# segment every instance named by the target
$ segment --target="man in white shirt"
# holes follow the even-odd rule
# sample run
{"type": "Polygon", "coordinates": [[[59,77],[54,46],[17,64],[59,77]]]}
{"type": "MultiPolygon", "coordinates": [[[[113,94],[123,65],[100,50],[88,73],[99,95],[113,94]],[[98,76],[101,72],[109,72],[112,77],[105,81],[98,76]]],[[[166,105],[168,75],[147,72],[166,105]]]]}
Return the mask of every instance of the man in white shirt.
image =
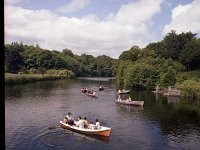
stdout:
{"type": "Polygon", "coordinates": [[[84,128],[84,121],[79,115],[78,119],[78,123],[76,125],[80,128],[84,128]]]}
{"type": "Polygon", "coordinates": [[[100,128],[100,124],[97,118],[96,120],[95,129],[100,129],[101,127],[100,128]]]}

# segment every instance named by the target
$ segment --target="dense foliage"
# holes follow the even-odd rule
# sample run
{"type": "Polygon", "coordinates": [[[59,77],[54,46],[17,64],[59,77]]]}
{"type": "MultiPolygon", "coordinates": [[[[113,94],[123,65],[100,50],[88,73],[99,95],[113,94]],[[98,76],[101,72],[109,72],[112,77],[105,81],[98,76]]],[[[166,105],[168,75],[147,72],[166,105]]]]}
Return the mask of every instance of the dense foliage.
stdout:
{"type": "Polygon", "coordinates": [[[54,50],[53,51],[47,50],[40,48],[38,44],[36,46],[30,45],[31,46],[15,43],[15,42],[10,44],[6,44],[4,49],[5,53],[5,72],[18,73],[16,72],[31,73],[44,74],[46,73],[53,72],[52,69],[53,69],[55,74],[55,70],[60,70],[56,73],[66,74],[70,72],[70,74],[77,76],[101,76],[105,77],[114,76],[114,72],[113,65],[115,61],[114,59],[104,55],[96,57],[89,55],[84,54],[80,56],[78,55],[73,54],[71,50],[67,49],[63,49],[62,52],[61,52],[54,50]]]}
{"type": "MultiPolygon", "coordinates": [[[[156,43],[152,43],[148,44],[145,48],[141,49],[136,46],[134,46],[128,50],[122,52],[117,63],[115,67],[116,72],[116,76],[118,83],[123,84],[125,88],[138,87],[147,88],[151,89],[158,85],[162,87],[175,86],[176,84],[179,88],[184,89],[181,87],[190,88],[186,86],[190,82],[183,82],[189,79],[193,80],[195,85],[193,87],[199,86],[200,78],[200,39],[196,38],[196,34],[190,32],[178,34],[174,31],[172,31],[166,35],[162,41],[156,43]]],[[[199,97],[197,93],[194,97],[199,97]]],[[[190,94],[184,94],[187,95],[192,95],[190,94]]]]}
{"type": "Polygon", "coordinates": [[[200,82],[199,82],[192,80],[185,80],[184,82],[180,84],[181,83],[177,83],[177,85],[176,85],[178,89],[180,89],[185,96],[189,96],[193,98],[199,98],[200,100],[200,82]]]}
{"type": "Polygon", "coordinates": [[[200,79],[200,39],[195,36],[197,35],[190,32],[178,34],[173,30],[164,37],[162,41],[155,43],[151,43],[142,49],[137,46],[132,46],[129,50],[123,51],[117,60],[104,55],[96,57],[91,55],[83,54],[80,56],[72,53],[72,51],[68,49],[64,49],[60,52],[55,50],[51,51],[40,48],[38,44],[36,46],[30,45],[31,46],[16,43],[6,44],[4,49],[5,53],[5,72],[15,73],[20,72],[32,74],[40,74],[72,76],[97,76],[101,77],[116,76],[117,82],[125,86],[123,88],[129,88],[136,87],[152,89],[157,85],[165,88],[169,86],[175,86],[184,91],[184,95],[199,98],[199,90],[198,90],[200,79]],[[197,93],[192,93],[191,91],[195,91],[197,93]],[[192,90],[188,92],[190,88],[192,90]]]}

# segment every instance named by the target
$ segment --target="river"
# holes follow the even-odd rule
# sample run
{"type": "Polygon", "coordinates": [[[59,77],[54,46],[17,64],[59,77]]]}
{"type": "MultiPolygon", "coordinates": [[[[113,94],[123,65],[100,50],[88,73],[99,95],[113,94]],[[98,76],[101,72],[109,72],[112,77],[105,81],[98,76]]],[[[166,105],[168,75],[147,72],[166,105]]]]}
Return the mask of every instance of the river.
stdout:
{"type": "Polygon", "coordinates": [[[132,99],[139,100],[144,100],[144,107],[127,106],[115,103],[117,88],[114,81],[106,78],[84,78],[82,79],[77,79],[50,81],[45,81],[21,85],[9,86],[5,86],[5,144],[6,150],[62,150],[66,149],[73,150],[105,150],[144,149],[161,150],[175,149],[195,150],[199,149],[200,143],[200,117],[197,112],[193,111],[180,109],[178,104],[182,100],[176,99],[170,99],[163,96],[156,95],[149,91],[131,90],[130,95],[132,99]],[[103,126],[111,127],[110,138],[98,137],[92,137],[66,130],[60,127],[59,122],[70,111],[74,118],[86,116],[89,121],[94,121],[97,117],[103,126]],[[81,87],[86,87],[92,90],[98,90],[99,85],[103,85],[106,90],[98,92],[99,96],[97,99],[89,97],[80,91],[81,87]]]}

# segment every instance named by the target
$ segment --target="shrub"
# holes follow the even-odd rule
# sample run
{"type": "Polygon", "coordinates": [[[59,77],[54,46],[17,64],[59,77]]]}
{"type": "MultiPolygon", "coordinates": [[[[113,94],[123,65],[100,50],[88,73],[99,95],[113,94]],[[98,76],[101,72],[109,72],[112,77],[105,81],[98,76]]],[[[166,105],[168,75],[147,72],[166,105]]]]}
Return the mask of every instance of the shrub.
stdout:
{"type": "Polygon", "coordinates": [[[182,92],[185,96],[192,97],[193,99],[197,98],[200,99],[200,82],[199,82],[192,80],[185,80],[184,82],[180,84],[181,83],[176,84],[176,87],[182,91],[182,92]]]}

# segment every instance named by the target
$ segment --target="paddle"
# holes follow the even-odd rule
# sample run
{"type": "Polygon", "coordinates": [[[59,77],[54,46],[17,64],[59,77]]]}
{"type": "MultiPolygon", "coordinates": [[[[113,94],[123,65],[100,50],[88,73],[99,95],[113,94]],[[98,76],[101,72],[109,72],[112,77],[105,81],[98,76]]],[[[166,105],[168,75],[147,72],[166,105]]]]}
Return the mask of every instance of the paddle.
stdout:
{"type": "Polygon", "coordinates": [[[49,126],[48,129],[53,129],[60,128],[62,126],[58,125],[56,126],[49,126]]]}

